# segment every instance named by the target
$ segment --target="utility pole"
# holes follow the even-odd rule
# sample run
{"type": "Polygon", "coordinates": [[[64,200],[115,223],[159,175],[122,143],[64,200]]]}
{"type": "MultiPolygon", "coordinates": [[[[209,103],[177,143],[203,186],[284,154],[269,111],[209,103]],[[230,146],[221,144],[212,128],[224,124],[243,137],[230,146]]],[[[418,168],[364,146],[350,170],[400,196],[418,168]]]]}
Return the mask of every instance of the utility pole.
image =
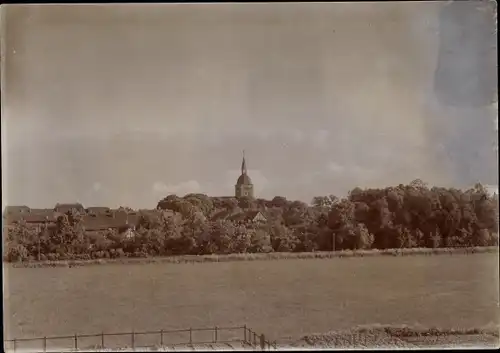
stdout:
{"type": "Polygon", "coordinates": [[[37,234],[38,243],[37,260],[40,261],[40,252],[41,246],[40,242],[41,234],[41,228],[42,227],[38,226],[38,236],[37,234]]]}

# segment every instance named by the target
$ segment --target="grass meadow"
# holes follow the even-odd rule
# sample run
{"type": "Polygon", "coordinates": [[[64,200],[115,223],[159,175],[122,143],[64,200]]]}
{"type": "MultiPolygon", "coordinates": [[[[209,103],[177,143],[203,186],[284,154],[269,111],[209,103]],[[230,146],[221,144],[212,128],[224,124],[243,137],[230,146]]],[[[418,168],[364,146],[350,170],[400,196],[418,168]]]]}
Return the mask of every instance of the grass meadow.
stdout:
{"type": "Polygon", "coordinates": [[[265,333],[272,341],[319,332],[346,329],[358,325],[382,324],[399,325],[403,324],[444,327],[479,327],[498,322],[498,253],[460,255],[352,257],[325,259],[303,259],[167,264],[110,264],[95,266],[39,268],[16,268],[8,264],[4,265],[5,282],[4,287],[5,338],[39,337],[106,332],[122,332],[214,326],[233,326],[246,325],[259,333],[265,333]]]}

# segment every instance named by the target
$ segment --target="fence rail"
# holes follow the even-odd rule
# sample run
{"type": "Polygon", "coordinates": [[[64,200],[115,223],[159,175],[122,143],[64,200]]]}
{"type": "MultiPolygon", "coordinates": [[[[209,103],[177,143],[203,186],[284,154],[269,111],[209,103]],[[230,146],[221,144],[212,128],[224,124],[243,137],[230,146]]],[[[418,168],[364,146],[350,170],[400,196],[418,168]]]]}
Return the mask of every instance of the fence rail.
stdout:
{"type": "MultiPolygon", "coordinates": [[[[272,342],[266,339],[264,334],[258,334],[245,325],[244,326],[226,327],[194,328],[170,330],[148,331],[136,332],[104,333],[104,332],[93,334],[77,334],[65,336],[30,338],[16,338],[9,340],[4,340],[5,346],[5,351],[10,350],[7,346],[9,343],[11,349],[15,352],[20,349],[25,350],[19,345],[24,342],[30,342],[41,341],[43,346],[43,352],[47,352],[48,346],[46,341],[61,340],[73,340],[71,347],[54,347],[54,349],[68,349],[72,351],[78,351],[82,349],[125,348],[145,348],[159,346],[190,346],[202,344],[233,343],[239,343],[250,347],[254,349],[265,350],[269,350],[276,349],[276,341],[272,342]],[[112,347],[106,344],[106,337],[116,337],[119,336],[130,336],[130,346],[123,343],[117,347],[112,347]],[[154,345],[137,344],[137,337],[146,335],[152,335],[160,339],[154,345]],[[185,341],[179,342],[170,342],[164,339],[173,334],[186,334],[185,341]],[[193,337],[195,332],[211,332],[210,338],[203,340],[195,340],[193,337]],[[81,343],[84,338],[98,338],[99,344],[82,347],[81,343]],[[232,338],[226,339],[222,336],[228,331],[237,331],[241,335],[232,338]]],[[[34,348],[38,352],[40,348],[34,348]]]]}

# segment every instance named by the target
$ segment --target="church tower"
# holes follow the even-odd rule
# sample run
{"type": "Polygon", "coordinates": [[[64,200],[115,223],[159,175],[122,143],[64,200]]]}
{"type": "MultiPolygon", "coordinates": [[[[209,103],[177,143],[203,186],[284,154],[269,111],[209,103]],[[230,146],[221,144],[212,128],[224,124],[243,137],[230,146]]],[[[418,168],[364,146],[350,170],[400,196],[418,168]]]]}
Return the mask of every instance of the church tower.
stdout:
{"type": "Polygon", "coordinates": [[[237,181],[236,185],[235,186],[235,196],[236,198],[247,197],[253,198],[254,197],[253,190],[253,185],[250,178],[247,174],[247,171],[244,150],[243,152],[243,158],[241,168],[241,174],[237,181]]]}

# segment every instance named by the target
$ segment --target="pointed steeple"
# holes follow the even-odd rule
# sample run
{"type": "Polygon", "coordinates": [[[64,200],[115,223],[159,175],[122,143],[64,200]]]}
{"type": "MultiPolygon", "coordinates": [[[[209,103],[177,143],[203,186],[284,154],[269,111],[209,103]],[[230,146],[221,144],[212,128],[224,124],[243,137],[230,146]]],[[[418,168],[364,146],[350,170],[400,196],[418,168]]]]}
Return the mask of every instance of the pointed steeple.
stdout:
{"type": "Polygon", "coordinates": [[[247,174],[246,162],[245,159],[245,152],[243,149],[243,157],[241,169],[241,173],[245,175],[247,174]]]}

